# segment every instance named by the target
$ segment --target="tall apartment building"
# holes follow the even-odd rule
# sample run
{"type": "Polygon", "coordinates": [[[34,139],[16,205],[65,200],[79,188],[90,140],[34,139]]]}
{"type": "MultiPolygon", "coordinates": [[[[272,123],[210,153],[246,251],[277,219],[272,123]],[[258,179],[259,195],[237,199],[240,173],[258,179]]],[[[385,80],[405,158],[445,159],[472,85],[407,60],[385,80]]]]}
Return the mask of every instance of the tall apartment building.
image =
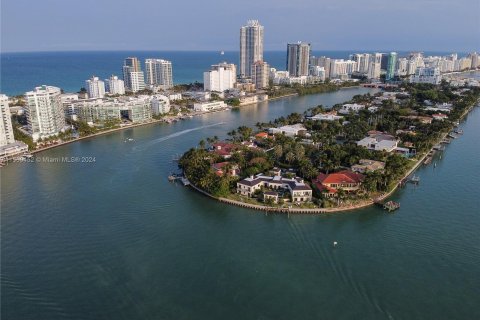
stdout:
{"type": "Polygon", "coordinates": [[[257,89],[265,88],[269,86],[269,75],[270,67],[267,62],[262,61],[258,61],[254,63],[253,64],[251,68],[251,75],[252,81],[255,85],[257,89]]]}
{"type": "Polygon", "coordinates": [[[472,52],[474,53],[470,53],[469,56],[471,60],[471,68],[474,69],[480,66],[480,57],[478,53],[476,52],[472,52]]]}
{"type": "Polygon", "coordinates": [[[120,79],[117,76],[113,75],[110,78],[105,80],[106,86],[106,90],[111,94],[117,94],[121,95],[125,94],[125,88],[124,81],[120,79]]]}
{"type": "Polygon", "coordinates": [[[399,58],[397,62],[396,71],[397,72],[395,72],[397,76],[403,76],[407,75],[408,69],[408,60],[405,58],[399,58]]]}
{"type": "Polygon", "coordinates": [[[395,52],[390,52],[390,54],[388,56],[386,72],[386,80],[392,80],[395,76],[395,72],[397,60],[397,53],[395,52]]]}
{"type": "Polygon", "coordinates": [[[8,102],[8,98],[5,94],[0,94],[0,147],[10,144],[15,142],[14,137],[10,111],[8,102]]]}
{"type": "Polygon", "coordinates": [[[34,140],[35,141],[41,138],[53,136],[64,130],[66,125],[63,106],[61,100],[61,89],[56,87],[43,85],[44,86],[36,87],[33,91],[25,92],[26,108],[26,112],[29,132],[34,140]]]}
{"type": "Polygon", "coordinates": [[[146,59],[145,62],[146,84],[151,85],[159,86],[164,89],[168,89],[173,87],[172,62],[162,59],[146,59]]]}
{"type": "Polygon", "coordinates": [[[240,68],[239,72],[241,77],[250,77],[253,63],[259,61],[263,61],[264,30],[264,27],[260,24],[258,20],[249,20],[246,26],[242,26],[240,29],[240,62],[239,66],[240,68]]]}
{"type": "Polygon", "coordinates": [[[367,77],[370,79],[379,79],[381,74],[381,68],[382,54],[380,53],[375,53],[371,58],[370,60],[367,77]]]}
{"type": "Polygon", "coordinates": [[[290,75],[294,77],[305,76],[309,76],[310,54],[310,43],[305,43],[299,42],[295,44],[287,44],[287,64],[286,68],[290,75]]]}
{"type": "Polygon", "coordinates": [[[204,72],[204,91],[213,91],[222,92],[226,90],[233,89],[236,81],[236,66],[233,64],[229,64],[225,62],[219,64],[211,66],[211,70],[204,72]]]}
{"type": "Polygon", "coordinates": [[[325,57],[326,56],[323,56],[319,57],[312,57],[311,60],[311,66],[317,66],[322,67],[324,68],[325,78],[329,78],[330,76],[330,72],[331,58],[325,57]]]}
{"type": "Polygon", "coordinates": [[[85,81],[85,84],[89,99],[90,98],[103,98],[105,95],[105,83],[97,77],[93,76],[89,79],[85,81]]]}
{"type": "Polygon", "coordinates": [[[139,60],[135,57],[129,57],[124,60],[123,72],[124,84],[127,89],[133,92],[136,92],[145,89],[144,73],[141,69],[141,65],[139,60]]]}
{"type": "Polygon", "coordinates": [[[365,54],[355,54],[350,57],[350,59],[356,62],[357,62],[357,71],[361,73],[366,74],[368,73],[370,63],[370,59],[371,55],[367,53],[363,53],[365,54]]]}

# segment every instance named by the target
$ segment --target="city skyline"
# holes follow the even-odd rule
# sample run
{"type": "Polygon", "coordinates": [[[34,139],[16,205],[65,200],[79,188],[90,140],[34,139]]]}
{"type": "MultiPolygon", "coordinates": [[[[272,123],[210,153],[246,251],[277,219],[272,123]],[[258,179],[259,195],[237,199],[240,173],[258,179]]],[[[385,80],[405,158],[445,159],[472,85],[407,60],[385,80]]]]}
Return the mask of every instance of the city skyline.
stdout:
{"type": "MultiPolygon", "coordinates": [[[[163,4],[145,0],[140,0],[135,10],[127,12],[135,23],[125,25],[122,19],[116,18],[105,21],[106,16],[118,17],[127,13],[123,4],[109,0],[94,4],[96,9],[83,14],[69,8],[69,4],[55,0],[39,3],[28,3],[30,10],[24,10],[25,0],[2,3],[2,52],[40,51],[125,50],[161,50],[202,51],[219,50],[238,51],[238,38],[231,35],[238,33],[238,26],[251,19],[258,19],[268,32],[265,37],[265,51],[283,50],[288,42],[308,41],[315,50],[347,50],[406,51],[410,50],[435,51],[451,50],[463,52],[478,50],[478,41],[480,34],[480,23],[478,17],[479,2],[471,0],[464,0],[454,3],[444,0],[405,1],[401,3],[373,0],[367,4],[348,0],[341,3],[320,3],[308,0],[298,3],[264,1],[260,3],[248,1],[227,10],[227,5],[219,1],[211,1],[222,15],[202,11],[205,4],[189,3],[192,10],[183,11],[182,21],[161,8],[163,4]],[[174,27],[167,32],[151,32],[153,22],[159,20],[174,27]],[[298,20],[303,24],[286,24],[273,16],[287,16],[298,20]],[[18,24],[14,18],[20,14],[30,23],[18,24]],[[32,31],[40,30],[49,35],[48,40],[32,31]],[[69,28],[58,28],[66,19],[69,23],[69,28]],[[109,28],[97,28],[104,23],[109,23],[109,28]],[[47,11],[50,19],[41,19],[47,11]],[[304,10],[317,6],[319,10],[304,10]],[[445,16],[449,18],[449,24],[444,23],[445,16]],[[150,10],[141,10],[148,5],[150,10]],[[197,24],[198,28],[189,27],[197,24]]],[[[170,11],[178,9],[179,4],[171,4],[170,11]]]]}

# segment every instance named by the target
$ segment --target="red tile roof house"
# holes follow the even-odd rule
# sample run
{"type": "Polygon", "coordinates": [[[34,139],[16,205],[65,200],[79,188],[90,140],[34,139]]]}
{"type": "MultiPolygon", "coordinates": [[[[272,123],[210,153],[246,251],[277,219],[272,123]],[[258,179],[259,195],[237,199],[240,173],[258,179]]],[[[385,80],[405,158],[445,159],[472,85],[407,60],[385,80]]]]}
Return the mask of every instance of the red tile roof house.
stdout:
{"type": "Polygon", "coordinates": [[[314,185],[322,192],[325,191],[327,197],[332,197],[336,195],[339,189],[343,189],[347,192],[355,192],[359,190],[364,179],[364,175],[346,170],[335,173],[329,174],[319,174],[316,179],[313,180],[314,185]]]}
{"type": "MultiPolygon", "coordinates": [[[[223,162],[217,163],[212,164],[212,167],[217,175],[219,176],[223,176],[225,173],[225,167],[231,163],[227,161],[223,162]]],[[[232,164],[228,173],[228,175],[233,176],[238,176],[239,170],[239,169],[238,165],[234,164],[232,164]]]]}
{"type": "Polygon", "coordinates": [[[227,142],[217,142],[212,145],[211,153],[212,152],[213,152],[221,156],[225,159],[226,159],[230,158],[233,152],[235,151],[236,147],[234,144],[227,142]]]}
{"type": "Polygon", "coordinates": [[[269,134],[266,132],[260,132],[256,134],[255,137],[257,140],[261,140],[269,138],[269,134]]]}

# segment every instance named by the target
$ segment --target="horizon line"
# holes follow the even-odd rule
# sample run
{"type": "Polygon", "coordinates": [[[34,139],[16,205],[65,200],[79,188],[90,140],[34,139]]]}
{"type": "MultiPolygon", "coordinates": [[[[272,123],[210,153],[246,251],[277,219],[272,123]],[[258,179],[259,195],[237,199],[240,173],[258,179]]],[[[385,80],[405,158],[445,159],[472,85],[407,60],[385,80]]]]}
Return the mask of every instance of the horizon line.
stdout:
{"type": "MultiPolygon", "coordinates": [[[[144,49],[104,49],[77,49],[73,50],[47,50],[25,51],[0,51],[0,54],[11,54],[34,53],[63,53],[86,52],[206,52],[221,52],[238,53],[240,50],[190,50],[176,49],[166,50],[144,49]]],[[[431,50],[409,49],[405,50],[384,49],[322,49],[320,50],[311,50],[311,52],[335,52],[333,51],[342,52],[377,52],[381,53],[396,52],[439,52],[444,53],[448,52],[453,53],[464,53],[479,52],[476,50],[447,50],[449,49],[441,50],[431,50]]],[[[283,52],[287,50],[275,49],[273,50],[264,50],[264,52],[283,52]]]]}

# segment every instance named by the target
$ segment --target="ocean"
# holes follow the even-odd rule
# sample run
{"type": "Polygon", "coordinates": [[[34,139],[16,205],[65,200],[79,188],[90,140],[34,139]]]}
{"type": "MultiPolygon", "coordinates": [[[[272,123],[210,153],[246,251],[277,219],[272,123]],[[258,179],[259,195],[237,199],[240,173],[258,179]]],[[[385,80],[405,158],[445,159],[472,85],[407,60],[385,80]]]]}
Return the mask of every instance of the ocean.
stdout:
{"type": "MultiPolygon", "coordinates": [[[[239,56],[238,52],[226,52],[222,56],[220,52],[150,51],[109,51],[83,52],[42,52],[20,53],[0,53],[0,92],[9,95],[20,95],[40,85],[46,84],[60,87],[66,92],[76,92],[85,86],[85,81],[93,75],[105,79],[114,74],[122,78],[122,69],[123,61],[126,57],[135,56],[139,58],[143,68],[145,58],[163,58],[172,61],[174,84],[189,83],[197,81],[203,82],[203,72],[209,70],[211,65],[224,61],[238,64],[239,56]]],[[[286,51],[265,51],[264,60],[277,69],[286,70],[286,51]]],[[[323,55],[333,58],[341,58],[348,59],[349,55],[357,51],[314,51],[313,55],[319,56],[323,55]]],[[[426,52],[427,55],[444,55],[448,52],[426,52]]],[[[400,57],[408,52],[399,52],[400,57]]]]}

